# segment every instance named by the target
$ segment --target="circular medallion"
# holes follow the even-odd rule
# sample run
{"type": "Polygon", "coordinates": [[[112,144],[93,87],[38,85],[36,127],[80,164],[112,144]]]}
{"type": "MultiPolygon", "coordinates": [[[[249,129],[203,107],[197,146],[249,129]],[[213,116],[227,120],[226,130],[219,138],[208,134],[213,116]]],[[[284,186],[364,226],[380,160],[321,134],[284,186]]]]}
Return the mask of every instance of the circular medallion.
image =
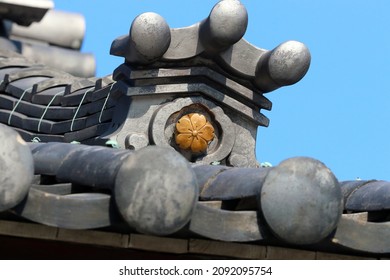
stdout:
{"type": "Polygon", "coordinates": [[[204,153],[207,149],[209,144],[214,138],[214,128],[206,118],[204,115],[197,113],[194,113],[182,116],[176,124],[176,128],[175,139],[177,145],[182,149],[186,150],[190,150],[194,153],[204,153]]]}
{"type": "Polygon", "coordinates": [[[230,119],[221,108],[211,101],[198,97],[189,97],[185,98],[179,98],[163,105],[155,112],[151,120],[149,128],[150,142],[160,146],[170,147],[175,149],[192,162],[209,164],[215,162],[220,162],[226,159],[231,152],[236,138],[234,125],[230,119]]]}

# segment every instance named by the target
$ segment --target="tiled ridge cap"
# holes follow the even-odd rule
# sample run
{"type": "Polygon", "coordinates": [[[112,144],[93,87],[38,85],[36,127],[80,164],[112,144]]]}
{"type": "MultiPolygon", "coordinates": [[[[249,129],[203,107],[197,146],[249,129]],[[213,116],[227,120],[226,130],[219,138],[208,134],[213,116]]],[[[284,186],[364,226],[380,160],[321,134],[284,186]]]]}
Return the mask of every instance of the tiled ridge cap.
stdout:
{"type": "Polygon", "coordinates": [[[0,50],[0,122],[12,126],[20,133],[24,140],[29,142],[35,139],[45,142],[57,141],[64,142],[81,141],[98,136],[106,130],[111,122],[113,112],[114,100],[108,98],[113,80],[109,77],[88,79],[77,77],[62,71],[53,69],[37,63],[11,51],[0,50]]]}

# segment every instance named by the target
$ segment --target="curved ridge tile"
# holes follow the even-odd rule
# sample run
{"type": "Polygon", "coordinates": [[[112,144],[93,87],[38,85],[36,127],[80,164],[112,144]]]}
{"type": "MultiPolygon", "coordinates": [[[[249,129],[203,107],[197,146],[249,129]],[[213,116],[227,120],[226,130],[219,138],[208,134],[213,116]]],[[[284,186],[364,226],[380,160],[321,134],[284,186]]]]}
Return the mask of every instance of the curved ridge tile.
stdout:
{"type": "MultiPolygon", "coordinates": [[[[207,184],[200,186],[201,188],[200,199],[205,200],[228,200],[260,195],[261,189],[267,175],[271,168],[229,168],[215,175],[207,181],[207,184]],[[241,179],[245,177],[245,181],[241,179]]],[[[198,172],[200,178],[204,175],[200,172],[198,172]]],[[[201,168],[203,167],[194,167],[195,170],[201,168]]]]}
{"type": "Polygon", "coordinates": [[[338,225],[334,236],[332,240],[333,243],[346,247],[350,249],[372,253],[390,253],[390,244],[389,240],[390,228],[390,222],[382,223],[359,222],[349,218],[347,218],[347,215],[343,215],[338,225]]]}
{"type": "Polygon", "coordinates": [[[113,220],[113,216],[116,216],[118,221],[120,219],[111,200],[111,196],[106,194],[92,193],[86,193],[75,195],[64,195],[52,194],[39,190],[35,188],[31,188],[27,197],[23,202],[12,210],[23,217],[36,222],[50,226],[71,229],[89,229],[110,226],[113,220]]]}
{"type": "Polygon", "coordinates": [[[181,28],[177,28],[171,29],[171,41],[169,47],[162,57],[162,60],[167,62],[171,61],[182,60],[192,58],[202,53],[205,49],[203,45],[199,41],[200,22],[195,24],[187,27],[181,28]]]}
{"type": "Polygon", "coordinates": [[[390,210],[390,182],[384,181],[370,181],[365,184],[354,191],[349,195],[345,203],[345,209],[352,211],[375,211],[390,210]]]}
{"type": "Polygon", "coordinates": [[[264,239],[263,233],[259,224],[259,214],[255,211],[229,211],[217,209],[216,210],[198,202],[193,212],[189,227],[191,231],[204,237],[213,238],[211,239],[233,242],[241,242],[258,241],[264,239]],[[245,223],[245,227],[241,226],[245,223]]]}
{"type": "Polygon", "coordinates": [[[344,200],[344,208],[346,203],[346,202],[350,194],[360,187],[369,182],[371,181],[363,180],[351,180],[349,181],[343,181],[339,182],[340,188],[341,189],[344,200]]]}
{"type": "Polygon", "coordinates": [[[260,58],[262,56],[268,51],[255,46],[250,43],[244,39],[242,39],[224,51],[220,53],[218,58],[220,63],[226,68],[235,74],[248,79],[252,79],[255,77],[257,65],[260,58]]]}

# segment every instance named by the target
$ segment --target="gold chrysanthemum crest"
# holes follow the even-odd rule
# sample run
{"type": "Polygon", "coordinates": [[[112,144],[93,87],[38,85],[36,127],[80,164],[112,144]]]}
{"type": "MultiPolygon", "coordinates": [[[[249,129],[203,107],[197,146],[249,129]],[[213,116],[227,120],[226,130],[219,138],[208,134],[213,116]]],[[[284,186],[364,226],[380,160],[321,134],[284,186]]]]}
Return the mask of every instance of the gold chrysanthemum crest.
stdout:
{"type": "Polygon", "coordinates": [[[176,144],[182,149],[186,150],[190,150],[194,153],[203,153],[206,151],[209,144],[215,137],[214,132],[214,127],[207,120],[205,116],[197,113],[192,113],[194,114],[189,114],[182,117],[179,120],[176,124],[176,137],[175,135],[176,144]]]}

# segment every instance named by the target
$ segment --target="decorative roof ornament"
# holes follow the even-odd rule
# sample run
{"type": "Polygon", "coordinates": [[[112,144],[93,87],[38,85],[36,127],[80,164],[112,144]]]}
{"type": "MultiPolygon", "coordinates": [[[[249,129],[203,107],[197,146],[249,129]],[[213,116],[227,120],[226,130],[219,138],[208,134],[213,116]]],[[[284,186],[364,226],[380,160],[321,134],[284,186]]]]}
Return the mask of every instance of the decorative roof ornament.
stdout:
{"type": "MultiPolygon", "coordinates": [[[[0,99],[4,100],[0,114],[0,121],[17,128],[27,142],[36,137],[44,141],[57,141],[99,144],[115,142],[121,148],[136,150],[151,145],[155,145],[172,148],[184,155],[190,162],[208,164],[219,161],[222,165],[241,167],[260,167],[255,154],[256,139],[258,126],[268,127],[270,121],[261,111],[271,109],[272,104],[263,94],[279,87],[292,84],[300,80],[308,70],[310,63],[310,53],[303,43],[288,41],[269,51],[254,46],[243,39],[248,23],[248,14],[241,2],[236,0],[222,0],[214,6],[207,18],[191,26],[180,28],[170,28],[165,19],[155,13],[144,13],[135,18],[130,27],[129,34],[120,37],[112,43],[111,54],[124,57],[124,63],[115,69],[112,76],[101,79],[77,79],[66,73],[46,69],[20,58],[18,63],[8,59],[9,53],[0,54],[4,58],[1,63],[0,86],[5,95],[0,94],[0,99]],[[207,135],[206,139],[198,138],[188,146],[194,149],[183,149],[192,138],[187,138],[186,144],[182,141],[184,136],[178,135],[176,125],[181,118],[190,114],[202,114],[214,129],[212,135],[207,135]],[[52,107],[61,105],[61,111],[52,107]]],[[[10,28],[9,36],[25,37],[32,36],[46,40],[45,27],[53,21],[60,24],[70,16],[60,17],[61,13],[50,12],[36,29],[10,28]]],[[[47,42],[77,47],[80,40],[78,34],[61,43],[57,40],[47,42]]],[[[80,61],[80,69],[87,64],[80,61]]]]}
{"type": "Polygon", "coordinates": [[[124,57],[127,65],[137,68],[167,67],[187,61],[186,65],[211,64],[210,68],[217,69],[224,74],[225,70],[231,78],[247,81],[253,83],[254,87],[262,92],[268,92],[283,86],[291,85],[301,80],[309,69],[311,58],[308,48],[302,43],[295,41],[288,41],[269,51],[254,46],[242,38],[247,30],[248,16],[246,9],[239,0],[222,0],[214,6],[210,14],[205,20],[185,28],[169,28],[168,24],[160,15],[153,13],[145,13],[137,17],[132,23],[128,34],[115,40],[111,47],[111,54],[124,57]]]}
{"type": "Polygon", "coordinates": [[[192,162],[205,163],[220,162],[234,166],[259,166],[255,154],[255,140],[258,126],[269,126],[269,119],[261,113],[261,109],[270,110],[272,104],[264,95],[264,93],[298,82],[308,71],[311,59],[310,52],[304,44],[294,41],[285,42],[270,51],[255,47],[243,38],[247,28],[248,20],[247,10],[241,2],[236,0],[222,0],[215,5],[207,18],[193,25],[182,28],[170,28],[164,18],[155,13],[148,12],[136,17],[130,27],[129,34],[119,37],[112,44],[110,53],[124,58],[124,63],[114,71],[113,78],[117,82],[113,89],[113,95],[130,109],[123,126],[123,116],[118,130],[108,136],[122,143],[136,135],[144,135],[144,145],[154,144],[173,147],[183,154],[192,162]],[[188,146],[192,137],[182,142],[184,136],[177,136],[173,125],[182,117],[194,113],[199,113],[210,117],[212,126],[216,129],[215,138],[207,148],[205,144],[195,149],[200,153],[188,153],[181,147],[188,146]],[[149,100],[149,105],[142,110],[134,105],[141,99],[144,104],[149,100]],[[140,120],[148,130],[140,129],[140,120]],[[220,107],[218,114],[214,111],[220,107]]]}

